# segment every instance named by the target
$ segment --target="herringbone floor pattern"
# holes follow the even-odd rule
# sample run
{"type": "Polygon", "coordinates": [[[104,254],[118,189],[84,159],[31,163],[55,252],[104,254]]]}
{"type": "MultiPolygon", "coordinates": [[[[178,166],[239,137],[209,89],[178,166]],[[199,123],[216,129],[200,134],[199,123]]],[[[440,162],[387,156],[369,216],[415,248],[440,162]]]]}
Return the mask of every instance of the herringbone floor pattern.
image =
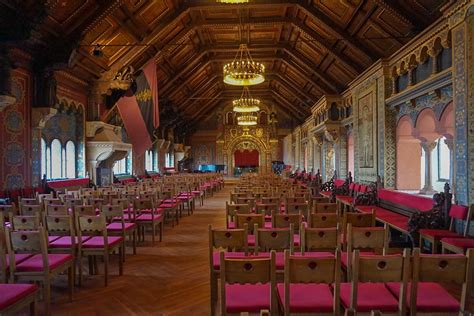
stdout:
{"type": "Polygon", "coordinates": [[[206,199],[203,206],[197,206],[193,216],[183,216],[179,224],[173,228],[165,226],[164,241],[153,246],[148,242],[140,244],[137,255],[128,255],[125,263],[123,276],[118,277],[118,265],[114,257],[110,265],[111,275],[108,288],[103,286],[102,264],[99,267],[99,275],[90,276],[85,274],[82,288],[76,288],[73,302],[68,302],[66,281],[64,277],[59,277],[58,281],[54,282],[52,300],[52,315],[59,315],[209,315],[209,300],[208,239],[207,227],[209,223],[215,226],[223,226],[225,222],[225,202],[229,197],[230,188],[226,187],[212,197],[206,199]]]}

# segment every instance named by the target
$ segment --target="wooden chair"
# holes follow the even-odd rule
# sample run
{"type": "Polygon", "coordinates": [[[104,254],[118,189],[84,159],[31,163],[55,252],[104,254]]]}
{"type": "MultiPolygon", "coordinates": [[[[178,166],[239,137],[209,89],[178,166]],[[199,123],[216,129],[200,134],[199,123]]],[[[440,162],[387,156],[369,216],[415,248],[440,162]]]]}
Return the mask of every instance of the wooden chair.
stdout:
{"type": "Polygon", "coordinates": [[[342,239],[341,243],[342,243],[344,249],[346,248],[347,236],[347,228],[349,223],[354,227],[374,227],[376,223],[375,209],[370,212],[372,213],[360,213],[344,212],[342,219],[342,239]]]}
{"type": "Polygon", "coordinates": [[[141,236],[141,240],[144,241],[145,239],[145,231],[148,226],[151,227],[152,233],[152,245],[155,245],[155,237],[157,233],[157,227],[159,230],[159,241],[161,242],[163,238],[164,225],[164,221],[163,214],[155,206],[152,200],[148,199],[135,199],[134,202],[133,208],[138,214],[135,221],[138,226],[138,235],[141,236]],[[148,211],[141,214],[143,210],[147,210],[148,211]]]}
{"type": "Polygon", "coordinates": [[[237,214],[236,217],[236,228],[240,228],[241,229],[247,227],[248,229],[249,236],[248,237],[248,244],[250,247],[254,247],[256,242],[255,237],[255,233],[254,229],[255,227],[260,228],[264,228],[265,226],[264,214],[237,214]]]}
{"type": "Polygon", "coordinates": [[[339,215],[335,213],[311,213],[309,219],[308,223],[310,228],[334,228],[341,224],[339,215]]]}
{"type": "Polygon", "coordinates": [[[335,254],[330,254],[326,256],[316,257],[312,257],[292,256],[290,252],[286,249],[285,257],[284,283],[277,284],[277,295],[279,303],[285,315],[289,316],[293,313],[298,313],[324,315],[339,315],[340,303],[340,251],[336,250],[335,254]]]}
{"type": "Polygon", "coordinates": [[[48,204],[46,210],[46,214],[49,215],[69,215],[68,209],[66,205],[60,205],[52,204],[48,204]]]}
{"type": "Polygon", "coordinates": [[[349,222],[347,229],[348,234],[347,241],[347,251],[342,253],[342,267],[346,270],[347,276],[347,280],[351,280],[351,268],[353,251],[356,249],[360,250],[360,256],[368,256],[378,254],[386,255],[387,254],[389,239],[389,229],[387,224],[383,227],[354,227],[349,222]]]}
{"type": "Polygon", "coordinates": [[[309,214],[309,206],[308,202],[303,202],[305,203],[294,203],[286,204],[285,207],[285,214],[303,214],[304,218],[308,218],[309,214]]]}
{"type": "Polygon", "coordinates": [[[360,256],[359,250],[355,250],[353,255],[352,270],[352,281],[349,283],[341,283],[341,304],[348,312],[357,313],[369,313],[373,310],[379,311],[383,313],[387,312],[396,313],[401,316],[405,316],[407,306],[406,301],[407,283],[410,271],[410,265],[409,250],[405,249],[402,255],[395,255],[385,256],[381,255],[367,256],[360,256]],[[384,284],[389,282],[397,282],[400,288],[399,292],[401,296],[397,299],[384,284]]]}
{"type": "Polygon", "coordinates": [[[298,214],[275,214],[272,218],[272,227],[275,228],[289,228],[292,224],[294,231],[294,246],[299,247],[300,245],[300,227],[303,222],[303,216],[301,212],[298,214]]]}
{"type": "MultiPolygon", "coordinates": [[[[466,256],[440,255],[420,255],[420,249],[416,247],[413,251],[413,273],[407,296],[411,316],[426,314],[431,315],[438,313],[448,314],[469,315],[469,297],[472,284],[473,261],[474,249],[469,249],[466,256]],[[445,284],[452,284],[454,283],[462,287],[460,301],[453,297],[443,286],[445,284]]],[[[398,283],[388,283],[387,286],[394,296],[398,298],[400,295],[400,288],[398,283]]]]}
{"type": "Polygon", "coordinates": [[[36,305],[37,301],[38,288],[36,285],[28,284],[0,284],[0,315],[19,315],[24,309],[29,308],[29,315],[32,316],[37,314],[37,309],[36,305]]]}
{"type": "Polygon", "coordinates": [[[42,217],[43,211],[43,207],[40,205],[23,205],[21,208],[20,215],[25,216],[37,216],[42,217]]]}
{"type": "MultiPolygon", "coordinates": [[[[132,241],[133,254],[136,254],[137,225],[137,224],[133,222],[125,222],[123,207],[120,205],[107,205],[102,207],[101,212],[105,217],[107,222],[107,227],[108,235],[113,236],[122,236],[124,240],[124,251],[125,249],[125,241],[128,234],[130,240],[132,241]]],[[[123,252],[124,257],[123,260],[125,260],[125,251],[123,252]]]]}
{"type": "Polygon", "coordinates": [[[250,206],[247,204],[231,204],[226,201],[226,227],[229,228],[236,228],[236,215],[239,214],[248,214],[252,211],[251,210],[250,206]]]}
{"type": "Polygon", "coordinates": [[[428,241],[431,245],[431,253],[437,253],[442,238],[464,238],[468,236],[470,226],[470,222],[473,220],[474,212],[474,204],[469,207],[467,207],[460,205],[452,205],[449,212],[450,220],[449,230],[433,229],[419,229],[420,241],[420,247],[423,247],[424,241],[428,241]],[[463,232],[462,234],[457,233],[455,229],[456,220],[465,222],[463,232]]]}
{"type": "Polygon", "coordinates": [[[338,207],[337,203],[316,203],[313,208],[313,212],[316,213],[338,213],[338,207]]]}
{"type": "Polygon", "coordinates": [[[97,215],[96,210],[90,205],[81,205],[79,206],[75,206],[73,210],[73,215],[76,216],[92,216],[97,215]]]}
{"type": "Polygon", "coordinates": [[[60,274],[66,271],[68,275],[69,295],[69,300],[72,301],[74,284],[73,256],[69,254],[48,254],[48,249],[46,241],[46,234],[44,228],[40,227],[38,231],[10,231],[8,228],[6,233],[8,250],[10,258],[10,275],[11,283],[26,281],[35,282],[41,282],[43,285],[43,294],[45,306],[45,315],[49,314],[51,298],[51,280],[60,274]],[[15,261],[15,254],[24,253],[33,255],[25,260],[17,264],[15,261]]]}
{"type": "Polygon", "coordinates": [[[118,250],[119,256],[119,275],[123,275],[123,238],[118,236],[108,236],[107,233],[105,216],[102,215],[98,216],[77,216],[78,248],[79,276],[79,285],[82,285],[82,257],[89,257],[89,271],[91,275],[94,271],[96,274],[96,262],[91,265],[91,257],[95,260],[97,255],[103,257],[104,267],[104,285],[107,286],[108,282],[109,255],[118,250]],[[83,242],[82,241],[82,236],[90,236],[90,238],[83,242]]]}
{"type": "Polygon", "coordinates": [[[256,202],[256,198],[252,197],[237,197],[236,200],[236,204],[248,204],[251,210],[253,210],[255,208],[256,202]]]}
{"type": "Polygon", "coordinates": [[[277,312],[277,305],[275,292],[276,286],[275,259],[275,251],[271,252],[269,257],[252,259],[248,258],[234,259],[236,258],[225,258],[225,252],[221,250],[220,257],[221,267],[220,271],[221,310],[221,315],[236,314],[240,315],[243,312],[259,313],[263,310],[269,310],[274,316],[277,312]]]}
{"type": "Polygon", "coordinates": [[[274,204],[268,203],[270,204],[257,203],[255,208],[255,212],[258,214],[264,214],[266,219],[267,220],[272,219],[273,215],[278,214],[280,214],[280,207],[279,205],[275,203],[274,204]]]}
{"type": "Polygon", "coordinates": [[[29,216],[14,216],[14,215],[10,213],[9,219],[12,230],[28,230],[30,231],[34,230],[38,230],[40,225],[40,219],[39,215],[29,216]]]}
{"type": "Polygon", "coordinates": [[[247,244],[248,229],[246,226],[242,229],[220,229],[212,228],[212,224],[208,226],[209,236],[209,251],[210,273],[211,299],[211,314],[215,315],[215,305],[217,301],[218,284],[217,283],[220,273],[220,252],[215,250],[226,250],[225,256],[231,258],[246,257],[248,254],[248,242],[247,244]]]}
{"type": "Polygon", "coordinates": [[[332,254],[336,249],[340,249],[339,227],[321,228],[306,228],[303,222],[300,229],[301,256],[318,256],[332,254]]]}

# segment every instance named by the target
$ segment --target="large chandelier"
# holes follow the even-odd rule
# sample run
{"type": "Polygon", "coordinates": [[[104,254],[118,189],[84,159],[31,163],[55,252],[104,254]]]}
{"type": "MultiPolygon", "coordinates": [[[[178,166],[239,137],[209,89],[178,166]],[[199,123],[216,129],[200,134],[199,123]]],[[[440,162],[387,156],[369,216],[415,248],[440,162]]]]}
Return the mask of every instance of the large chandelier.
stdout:
{"type": "Polygon", "coordinates": [[[250,96],[250,93],[247,87],[244,87],[241,97],[239,99],[233,100],[233,110],[234,112],[243,113],[256,112],[260,110],[259,103],[260,105],[260,101],[259,99],[255,99],[250,96]]]}
{"type": "Polygon", "coordinates": [[[230,85],[241,86],[247,86],[259,84],[265,81],[264,75],[265,71],[265,66],[258,62],[253,61],[250,54],[246,44],[241,44],[233,62],[224,65],[223,70],[224,82],[230,85]]]}
{"type": "Polygon", "coordinates": [[[250,1],[248,0],[217,0],[217,2],[221,3],[236,4],[243,3],[247,3],[250,1]]]}
{"type": "Polygon", "coordinates": [[[238,116],[237,119],[238,125],[243,126],[250,126],[257,125],[257,117],[256,115],[252,113],[253,114],[246,114],[238,116]]]}

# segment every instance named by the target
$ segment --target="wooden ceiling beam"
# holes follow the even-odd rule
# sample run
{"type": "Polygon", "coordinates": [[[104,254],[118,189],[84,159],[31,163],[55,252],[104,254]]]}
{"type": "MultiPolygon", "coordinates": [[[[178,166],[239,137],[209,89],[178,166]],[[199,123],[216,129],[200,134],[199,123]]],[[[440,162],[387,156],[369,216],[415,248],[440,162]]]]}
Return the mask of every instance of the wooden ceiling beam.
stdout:
{"type": "Polygon", "coordinates": [[[375,3],[384,9],[393,16],[403,22],[407,24],[411,27],[417,29],[419,24],[425,25],[426,24],[421,21],[417,22],[417,20],[411,16],[406,12],[404,12],[400,7],[399,8],[395,2],[396,1],[388,0],[390,1],[384,0],[373,0],[375,3]]]}

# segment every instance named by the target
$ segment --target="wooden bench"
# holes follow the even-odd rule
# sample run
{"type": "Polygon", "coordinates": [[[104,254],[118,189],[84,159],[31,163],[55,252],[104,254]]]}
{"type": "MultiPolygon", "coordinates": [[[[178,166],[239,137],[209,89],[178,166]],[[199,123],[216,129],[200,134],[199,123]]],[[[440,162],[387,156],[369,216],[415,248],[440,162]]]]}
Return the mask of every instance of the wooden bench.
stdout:
{"type": "Polygon", "coordinates": [[[368,185],[360,184],[353,182],[349,184],[349,195],[335,195],[336,201],[338,204],[341,214],[345,211],[351,211],[356,197],[361,194],[366,193],[370,190],[368,185]]]}
{"type": "Polygon", "coordinates": [[[383,223],[409,237],[413,247],[416,243],[409,230],[409,219],[412,214],[420,212],[427,212],[433,209],[434,205],[434,200],[431,198],[385,189],[377,189],[377,205],[358,205],[354,206],[355,211],[363,213],[370,213],[373,209],[375,212],[377,221],[383,223]]]}
{"type": "MultiPolygon", "coordinates": [[[[325,190],[325,186],[328,187],[330,187],[325,183],[324,185],[323,183],[322,191],[320,193],[322,196],[331,198],[332,196],[332,190],[328,190],[324,191],[323,190],[325,190]]],[[[333,187],[336,188],[342,187],[347,180],[343,179],[334,179],[333,182],[333,187]]]]}

